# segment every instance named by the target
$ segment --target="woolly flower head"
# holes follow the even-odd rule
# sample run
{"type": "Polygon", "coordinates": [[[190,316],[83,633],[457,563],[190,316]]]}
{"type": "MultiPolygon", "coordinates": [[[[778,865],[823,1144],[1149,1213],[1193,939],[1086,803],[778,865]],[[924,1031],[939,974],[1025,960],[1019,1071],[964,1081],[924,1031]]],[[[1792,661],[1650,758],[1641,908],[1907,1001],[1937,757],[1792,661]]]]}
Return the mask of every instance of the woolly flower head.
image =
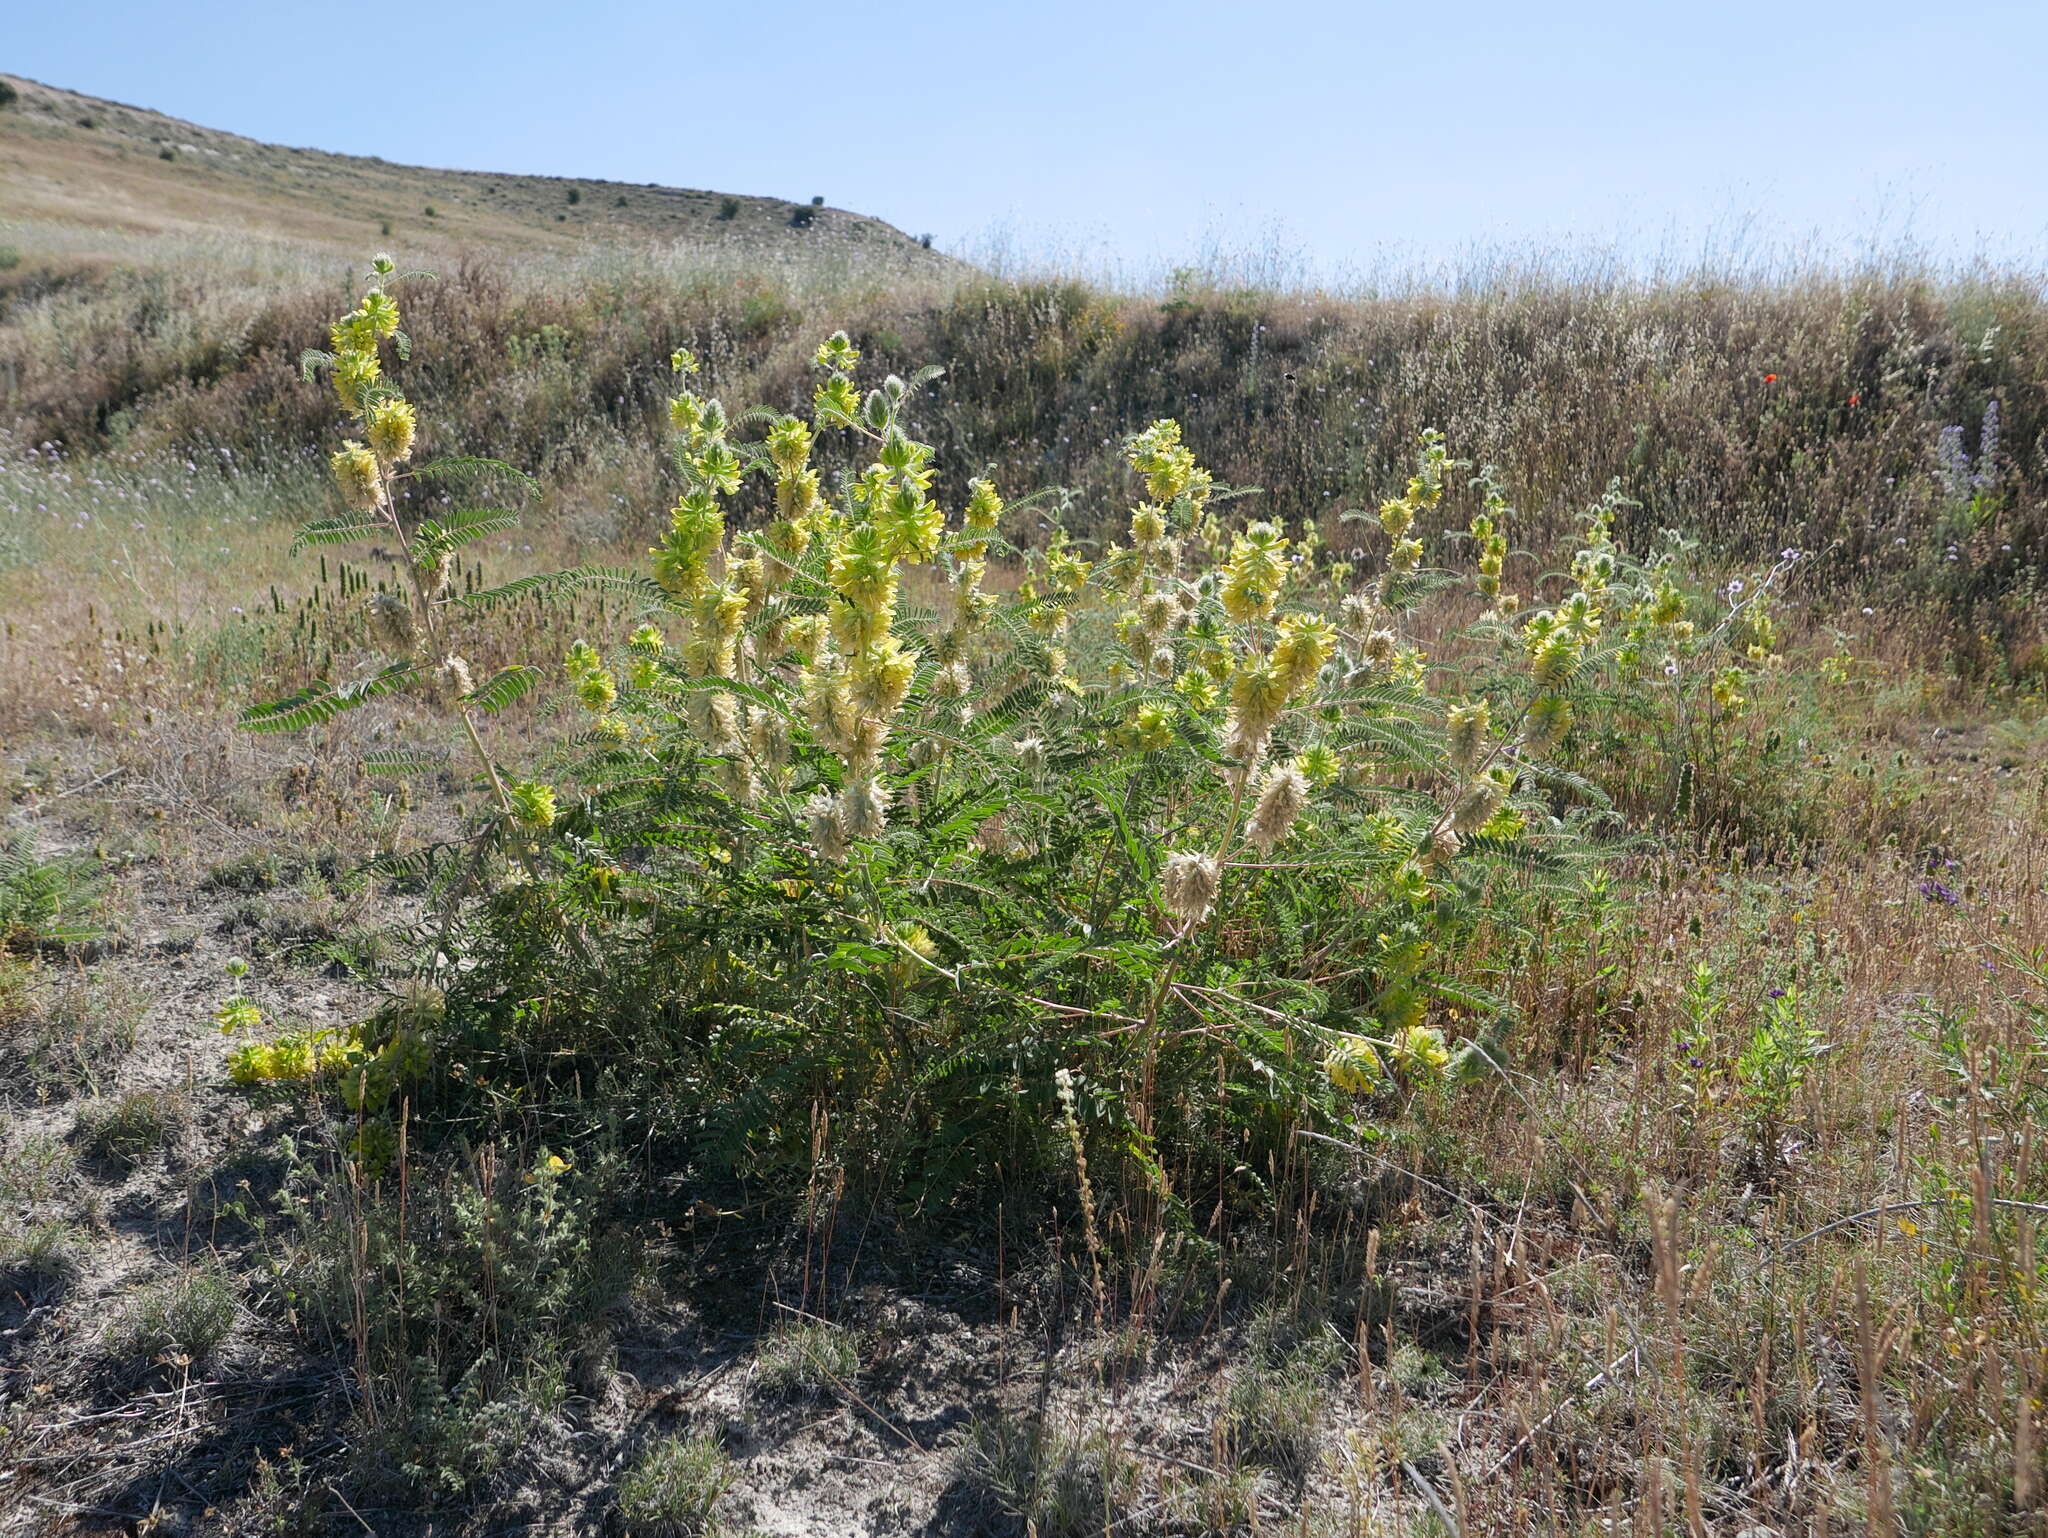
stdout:
{"type": "Polygon", "coordinates": [[[799,418],[791,417],[775,424],[765,435],[765,442],[771,459],[780,475],[790,475],[804,468],[810,456],[813,440],[812,428],[799,418]]]}
{"type": "Polygon", "coordinates": [[[1482,699],[1453,706],[1447,714],[1447,737],[1451,764],[1460,774],[1469,773],[1478,762],[1484,750],[1490,718],[1490,706],[1486,700],[1482,699]]]}
{"type": "Polygon", "coordinates": [[[1013,746],[1019,765],[1029,774],[1036,775],[1043,772],[1046,762],[1046,746],[1040,737],[1033,735],[1018,738],[1013,746]]]}
{"type": "Polygon", "coordinates": [[[1326,1075],[1339,1090],[1356,1095],[1373,1093],[1384,1080],[1384,1068],[1371,1043],[1361,1036],[1347,1033],[1339,1036],[1325,1056],[1323,1065],[1326,1075]]]}
{"type": "Polygon", "coordinates": [[[381,289],[372,289],[366,293],[356,313],[366,322],[370,334],[377,340],[387,339],[396,332],[400,319],[399,308],[394,298],[381,289]]]}
{"type": "Polygon", "coordinates": [[[556,792],[552,786],[536,782],[520,781],[508,787],[511,815],[518,824],[529,829],[543,830],[552,826],[557,816],[556,792]]]}
{"type": "Polygon", "coordinates": [[[1236,536],[1219,593],[1225,611],[1233,621],[1242,623],[1270,618],[1286,576],[1284,555],[1289,543],[1275,524],[1257,521],[1236,536]]]}
{"type": "Polygon", "coordinates": [[[905,652],[893,636],[885,636],[881,642],[858,656],[848,670],[853,701],[864,714],[885,720],[895,714],[907,696],[915,676],[920,654],[905,652]]]}
{"type": "Polygon", "coordinates": [[[1397,498],[1384,501],[1378,511],[1379,522],[1386,533],[1392,538],[1398,540],[1406,536],[1414,521],[1414,507],[1407,499],[1397,498]]]}
{"type": "Polygon", "coordinates": [[[1279,634],[1271,654],[1271,659],[1291,693],[1299,693],[1313,682],[1319,670],[1335,651],[1338,632],[1330,623],[1313,615],[1296,614],[1287,616],[1278,623],[1279,634]]]}
{"type": "Polygon", "coordinates": [[[819,859],[834,863],[844,862],[847,854],[846,834],[841,821],[838,800],[828,793],[820,791],[807,801],[804,808],[805,821],[811,839],[813,852],[819,859]]]}
{"type": "Polygon", "coordinates": [[[878,779],[854,779],[844,787],[839,800],[840,819],[848,837],[858,839],[878,837],[886,828],[890,797],[888,789],[878,779]]]}
{"type": "Polygon", "coordinates": [[[379,498],[379,468],[376,456],[368,447],[349,439],[330,458],[331,468],[345,500],[353,509],[366,510],[375,508],[379,498]]]}
{"type": "Polygon", "coordinates": [[[1259,665],[1243,668],[1233,675],[1230,682],[1230,699],[1241,729],[1247,737],[1263,738],[1267,734],[1285,706],[1290,694],[1289,682],[1274,662],[1270,660],[1259,665]]]}
{"type": "Polygon", "coordinates": [[[1479,776],[1463,790],[1454,806],[1450,825],[1455,832],[1461,835],[1477,832],[1491,821],[1504,805],[1513,785],[1513,772],[1505,768],[1497,768],[1479,776]]]}
{"type": "Polygon", "coordinates": [[[969,481],[967,501],[963,510],[963,526],[969,534],[984,538],[996,532],[1004,507],[1004,502],[993,483],[982,477],[969,481]]]}
{"type": "Polygon", "coordinates": [[[1130,741],[1140,752],[1154,752],[1170,748],[1177,738],[1171,713],[1159,704],[1147,704],[1139,707],[1133,714],[1129,723],[1130,741]]]}
{"type": "Polygon", "coordinates": [[[1161,900],[1167,911],[1185,927],[1197,924],[1207,917],[1216,899],[1221,881],[1216,859],[1206,854],[1192,851],[1177,851],[1169,854],[1161,872],[1161,900]]]}
{"type": "Polygon", "coordinates": [[[1332,784],[1343,771],[1343,762],[1335,750],[1326,745],[1318,744],[1305,750],[1295,758],[1295,765],[1312,787],[1332,784]]]}
{"type": "Polygon", "coordinates": [[[1569,699],[1556,695],[1543,695],[1533,701],[1528,710],[1523,727],[1524,745],[1531,754],[1541,755],[1550,752],[1563,738],[1573,723],[1573,710],[1569,699]]]}
{"type": "Polygon", "coordinates": [[[386,462],[398,462],[409,458],[413,449],[416,427],[416,411],[411,404],[399,399],[385,399],[376,402],[369,408],[366,431],[370,447],[386,462]]]}
{"type": "Polygon", "coordinates": [[[1146,502],[1133,508],[1130,524],[1130,531],[1133,543],[1140,550],[1149,550],[1165,541],[1168,531],[1168,523],[1164,510],[1154,503],[1146,502]]]}
{"type": "Polygon", "coordinates": [[[1199,473],[1193,454],[1182,445],[1180,424],[1170,419],[1161,419],[1128,440],[1125,446],[1127,461],[1146,481],[1148,494],[1157,502],[1166,502],[1190,489],[1199,473]]]}
{"type": "Polygon", "coordinates": [[[618,690],[614,676],[604,667],[597,667],[584,672],[576,681],[576,692],[581,703],[594,714],[605,714],[617,702],[618,690]]]}
{"type": "Polygon", "coordinates": [[[381,378],[381,366],[375,353],[368,351],[348,351],[337,355],[334,365],[333,380],[338,399],[347,410],[356,411],[362,408],[363,394],[381,378]]]}
{"type": "Polygon", "coordinates": [[[1247,839],[1262,851],[1269,851],[1288,836],[1307,798],[1309,788],[1306,776],[1291,763],[1270,766],[1262,778],[1259,798],[1247,829],[1247,839]]]}

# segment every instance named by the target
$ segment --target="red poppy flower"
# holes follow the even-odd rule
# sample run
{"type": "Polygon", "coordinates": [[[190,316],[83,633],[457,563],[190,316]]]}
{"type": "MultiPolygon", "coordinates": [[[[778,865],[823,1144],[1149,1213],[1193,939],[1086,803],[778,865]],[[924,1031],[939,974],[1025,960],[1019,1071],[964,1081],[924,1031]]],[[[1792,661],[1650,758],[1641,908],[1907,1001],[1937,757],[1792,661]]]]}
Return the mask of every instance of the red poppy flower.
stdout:
{"type": "Polygon", "coordinates": [[[1860,394],[1852,394],[1848,399],[1848,405],[1852,407],[1859,406],[1861,401],[1860,394]]]}
{"type": "Polygon", "coordinates": [[[1777,382],[1778,376],[1774,373],[1767,373],[1764,377],[1764,383],[1771,384],[1777,382]]]}

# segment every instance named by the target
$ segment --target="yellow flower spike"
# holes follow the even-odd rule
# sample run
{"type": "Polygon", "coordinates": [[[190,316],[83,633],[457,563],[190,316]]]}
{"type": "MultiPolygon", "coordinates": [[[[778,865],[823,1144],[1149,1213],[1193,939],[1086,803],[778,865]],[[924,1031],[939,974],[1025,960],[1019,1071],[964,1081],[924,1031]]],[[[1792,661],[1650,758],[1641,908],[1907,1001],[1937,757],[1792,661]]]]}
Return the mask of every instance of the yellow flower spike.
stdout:
{"type": "Polygon", "coordinates": [[[619,693],[615,681],[609,670],[597,668],[584,673],[576,683],[576,692],[583,705],[594,714],[606,714],[616,702],[619,693]]]}
{"type": "Polygon", "coordinates": [[[794,475],[806,467],[813,447],[813,433],[811,427],[800,419],[792,417],[777,423],[766,434],[765,441],[772,461],[782,476],[794,475]]]}
{"type": "Polygon", "coordinates": [[[330,464],[345,501],[354,509],[366,511],[377,507],[380,496],[380,471],[376,455],[361,443],[349,439],[341,449],[330,456],[330,464]]]}
{"type": "Polygon", "coordinates": [[[1285,617],[1278,623],[1279,634],[1271,654],[1271,659],[1291,693],[1300,693],[1312,684],[1323,665],[1334,654],[1338,638],[1336,628],[1327,621],[1313,615],[1298,614],[1285,617]]]}
{"type": "Polygon", "coordinates": [[[333,376],[337,396],[344,407],[351,411],[361,411],[363,404],[363,393],[381,379],[381,366],[375,353],[371,351],[350,351],[339,354],[335,360],[333,376]]]}
{"type": "Polygon", "coordinates": [[[1324,1058],[1323,1065],[1325,1073],[1335,1087],[1349,1094],[1362,1095],[1376,1092],[1384,1082],[1385,1070],[1373,1046],[1362,1036],[1346,1033],[1338,1037],[1324,1058]]]}
{"type": "Polygon", "coordinates": [[[935,558],[944,530],[944,512],[912,487],[898,486],[875,513],[875,525],[891,558],[917,563],[935,558]]]}
{"type": "Polygon", "coordinates": [[[1449,1063],[1450,1055],[1441,1030],[1417,1024],[1408,1026],[1396,1035],[1388,1055],[1394,1069],[1412,1082],[1425,1083],[1440,1078],[1449,1063]]]}
{"type": "Polygon", "coordinates": [[[543,830],[552,826],[557,816],[556,793],[552,786],[540,783],[523,781],[509,787],[512,817],[520,826],[535,830],[543,830]]]}
{"type": "Polygon", "coordinates": [[[1485,749],[1490,717],[1490,704],[1484,698],[1451,707],[1447,716],[1447,736],[1452,767],[1460,774],[1469,773],[1479,761],[1485,749]]]}
{"type": "Polygon", "coordinates": [[[410,457],[413,448],[416,426],[416,414],[413,405],[398,399],[388,399],[375,402],[368,411],[366,433],[370,448],[387,463],[401,462],[410,457]]]}
{"type": "Polygon", "coordinates": [[[1283,554],[1290,543],[1273,523],[1255,522],[1235,538],[1219,595],[1227,616],[1241,624],[1270,618],[1287,575],[1283,554]]]}

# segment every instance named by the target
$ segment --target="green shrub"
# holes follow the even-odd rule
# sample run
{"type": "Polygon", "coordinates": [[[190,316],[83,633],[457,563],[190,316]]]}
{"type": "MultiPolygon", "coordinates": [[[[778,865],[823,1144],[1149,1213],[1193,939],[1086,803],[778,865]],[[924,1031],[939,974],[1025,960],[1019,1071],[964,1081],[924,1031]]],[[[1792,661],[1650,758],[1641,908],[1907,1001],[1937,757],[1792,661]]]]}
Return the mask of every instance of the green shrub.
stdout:
{"type": "Polygon", "coordinates": [[[727,196],[720,199],[717,215],[717,219],[723,222],[729,222],[735,219],[741,210],[740,200],[734,197],[727,196]]]}
{"type": "Polygon", "coordinates": [[[12,106],[19,100],[19,92],[12,84],[5,81],[0,81],[0,111],[12,106]]]}
{"type": "Polygon", "coordinates": [[[691,1538],[713,1532],[713,1510],[734,1481],[735,1467],[714,1433],[702,1432],[664,1437],[643,1451],[617,1485],[618,1516],[630,1538],[691,1538]]]}

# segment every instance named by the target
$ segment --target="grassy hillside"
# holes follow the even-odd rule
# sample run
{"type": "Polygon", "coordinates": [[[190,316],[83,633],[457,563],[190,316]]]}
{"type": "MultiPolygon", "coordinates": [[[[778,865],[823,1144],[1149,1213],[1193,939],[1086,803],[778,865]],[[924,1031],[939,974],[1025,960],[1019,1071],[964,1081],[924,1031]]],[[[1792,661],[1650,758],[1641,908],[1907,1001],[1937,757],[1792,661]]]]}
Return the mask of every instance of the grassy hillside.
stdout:
{"type": "Polygon", "coordinates": [[[12,108],[0,112],[0,241],[85,258],[127,256],[135,236],[261,238],[340,254],[351,261],[369,249],[393,246],[424,254],[467,249],[558,256],[599,244],[659,242],[724,257],[911,276],[943,272],[955,264],[891,226],[857,213],[779,198],[579,179],[426,169],[361,157],[270,144],[25,79],[0,75],[19,95],[12,108]]]}

